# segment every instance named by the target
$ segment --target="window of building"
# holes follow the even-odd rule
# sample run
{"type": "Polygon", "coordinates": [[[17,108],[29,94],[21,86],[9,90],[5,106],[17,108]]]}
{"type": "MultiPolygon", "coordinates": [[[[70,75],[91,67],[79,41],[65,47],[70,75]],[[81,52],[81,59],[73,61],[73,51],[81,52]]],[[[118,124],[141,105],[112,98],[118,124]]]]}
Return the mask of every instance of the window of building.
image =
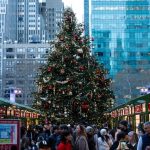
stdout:
{"type": "Polygon", "coordinates": [[[25,58],[25,54],[17,54],[17,58],[25,58]]]}
{"type": "Polygon", "coordinates": [[[28,53],[27,58],[36,58],[35,54],[29,54],[28,53]]]}
{"type": "Polygon", "coordinates": [[[14,58],[14,55],[7,54],[6,57],[7,58],[14,58]]]}
{"type": "Polygon", "coordinates": [[[14,80],[8,80],[7,82],[6,80],[6,85],[14,85],[14,80]]]}
{"type": "Polygon", "coordinates": [[[14,48],[6,48],[6,52],[14,52],[13,49],[14,48]]]}

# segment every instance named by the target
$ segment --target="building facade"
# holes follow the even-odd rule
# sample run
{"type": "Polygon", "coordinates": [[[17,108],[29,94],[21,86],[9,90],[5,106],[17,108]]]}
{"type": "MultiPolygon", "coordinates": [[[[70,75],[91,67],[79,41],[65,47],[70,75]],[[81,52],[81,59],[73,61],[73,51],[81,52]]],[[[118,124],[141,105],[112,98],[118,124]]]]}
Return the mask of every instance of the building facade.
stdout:
{"type": "Polygon", "coordinates": [[[0,43],[1,43],[6,40],[11,42],[13,40],[14,42],[17,38],[16,36],[17,28],[17,15],[16,17],[17,9],[17,3],[15,1],[5,0],[0,0],[0,43]]]}
{"type": "Polygon", "coordinates": [[[46,28],[46,38],[47,40],[51,40],[55,38],[55,36],[59,30],[59,28],[58,23],[62,21],[62,16],[64,9],[64,2],[63,4],[62,0],[47,0],[46,3],[46,24],[45,22],[46,28]]]}
{"type": "Polygon", "coordinates": [[[45,40],[44,35],[42,35],[43,31],[43,29],[41,27],[41,16],[39,10],[40,10],[39,7],[40,7],[39,2],[38,0],[18,0],[17,9],[17,32],[18,30],[17,37],[17,41],[20,43],[32,43],[30,42],[37,43],[42,41],[40,40],[45,40]]]}
{"type": "Polygon", "coordinates": [[[49,40],[53,40],[55,38],[55,34],[58,32],[58,28],[57,24],[62,18],[62,14],[64,9],[64,5],[61,0],[46,0],[42,1],[36,0],[0,0],[0,97],[10,99],[10,95],[15,96],[15,101],[26,105],[31,105],[33,100],[32,93],[36,88],[34,83],[37,72],[40,65],[46,62],[47,54],[50,49],[50,45],[48,43],[49,40]],[[17,91],[17,90],[21,93],[10,94],[17,91]]]}
{"type": "MultiPolygon", "coordinates": [[[[89,17],[89,35],[94,38],[92,50],[93,54],[99,62],[104,64],[105,68],[109,70],[110,75],[113,79],[113,88],[115,92],[116,98],[121,99],[127,99],[134,98],[139,95],[139,88],[147,84],[147,78],[144,74],[149,74],[150,70],[150,24],[149,20],[150,16],[150,1],[146,0],[140,0],[136,1],[130,0],[85,0],[85,4],[88,3],[89,7],[84,9],[86,14],[84,15],[89,17]]],[[[86,19],[85,17],[85,22],[87,22],[86,19]]]]}
{"type": "Polygon", "coordinates": [[[50,50],[50,46],[47,42],[47,44],[8,44],[6,43],[2,45],[2,47],[3,51],[1,60],[2,64],[2,78],[1,93],[0,97],[4,97],[5,98],[10,99],[10,96],[11,92],[15,92],[14,91],[19,89],[20,92],[15,94],[15,101],[26,105],[31,105],[33,100],[33,95],[32,95],[36,88],[35,85],[35,78],[37,74],[38,69],[42,64],[46,63],[47,57],[50,50]]]}

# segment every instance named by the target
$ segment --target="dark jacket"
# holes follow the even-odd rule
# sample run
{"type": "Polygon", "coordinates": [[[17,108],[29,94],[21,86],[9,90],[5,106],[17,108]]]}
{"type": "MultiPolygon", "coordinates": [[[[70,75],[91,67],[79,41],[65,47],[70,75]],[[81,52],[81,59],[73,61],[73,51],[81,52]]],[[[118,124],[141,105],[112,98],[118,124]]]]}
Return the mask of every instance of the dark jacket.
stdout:
{"type": "Polygon", "coordinates": [[[115,141],[111,147],[110,146],[110,150],[116,150],[119,144],[119,141],[115,141]]]}
{"type": "Polygon", "coordinates": [[[89,150],[96,150],[96,145],[94,140],[94,136],[93,135],[89,135],[88,133],[87,143],[88,141],[89,150]]]}
{"type": "Polygon", "coordinates": [[[150,146],[150,136],[147,134],[146,134],[142,136],[142,150],[145,150],[147,146],[150,146]]]}

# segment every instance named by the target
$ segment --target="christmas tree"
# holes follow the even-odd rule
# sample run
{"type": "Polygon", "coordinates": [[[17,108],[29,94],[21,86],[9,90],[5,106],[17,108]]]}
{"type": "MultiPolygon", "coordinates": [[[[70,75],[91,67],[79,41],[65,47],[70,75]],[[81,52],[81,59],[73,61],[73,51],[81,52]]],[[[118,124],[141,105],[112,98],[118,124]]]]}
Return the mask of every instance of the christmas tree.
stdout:
{"type": "Polygon", "coordinates": [[[63,20],[60,25],[60,31],[52,43],[52,50],[49,54],[47,62],[40,70],[37,78],[36,83],[38,87],[38,92],[35,93],[35,100],[34,105],[40,110],[44,112],[50,118],[63,118],[63,121],[72,121],[76,122],[85,119],[90,122],[94,123],[103,119],[103,114],[110,106],[110,100],[113,96],[113,94],[109,87],[110,87],[110,79],[106,78],[108,73],[101,64],[97,63],[95,59],[90,55],[90,39],[82,34],[84,30],[82,24],[77,24],[76,18],[74,13],[71,8],[66,8],[63,15],[63,20]]]}

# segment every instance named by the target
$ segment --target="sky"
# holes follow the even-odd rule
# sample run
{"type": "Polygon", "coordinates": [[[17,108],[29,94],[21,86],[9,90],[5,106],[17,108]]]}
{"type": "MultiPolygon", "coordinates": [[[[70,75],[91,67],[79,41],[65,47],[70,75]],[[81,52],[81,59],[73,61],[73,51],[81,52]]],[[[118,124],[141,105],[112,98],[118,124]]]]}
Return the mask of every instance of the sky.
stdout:
{"type": "Polygon", "coordinates": [[[64,2],[65,6],[70,6],[73,10],[76,15],[76,16],[78,20],[78,22],[82,23],[83,21],[83,16],[84,18],[83,13],[83,0],[61,0],[64,2]]]}

